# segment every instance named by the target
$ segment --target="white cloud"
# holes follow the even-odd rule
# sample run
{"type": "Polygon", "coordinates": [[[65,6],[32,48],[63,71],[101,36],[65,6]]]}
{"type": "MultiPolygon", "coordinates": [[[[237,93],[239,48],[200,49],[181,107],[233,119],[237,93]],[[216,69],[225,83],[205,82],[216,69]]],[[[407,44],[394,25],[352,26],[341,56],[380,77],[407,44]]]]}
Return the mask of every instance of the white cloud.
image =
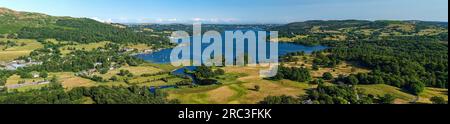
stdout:
{"type": "Polygon", "coordinates": [[[230,23],[239,22],[239,19],[231,18],[194,18],[189,21],[195,22],[210,23],[230,23]]]}
{"type": "Polygon", "coordinates": [[[108,18],[110,19],[102,19],[98,17],[91,17],[91,19],[101,22],[106,23],[113,23],[114,22],[113,19],[108,18]]]}

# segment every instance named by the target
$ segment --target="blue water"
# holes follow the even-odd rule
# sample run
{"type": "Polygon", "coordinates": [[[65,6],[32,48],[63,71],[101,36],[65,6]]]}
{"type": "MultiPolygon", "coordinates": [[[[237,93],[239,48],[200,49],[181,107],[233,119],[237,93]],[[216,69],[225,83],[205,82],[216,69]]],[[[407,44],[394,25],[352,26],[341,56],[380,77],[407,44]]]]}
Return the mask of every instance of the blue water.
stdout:
{"type": "MultiPolygon", "coordinates": [[[[327,48],[326,46],[307,46],[291,43],[279,43],[279,56],[283,56],[289,53],[295,52],[299,52],[303,51],[306,53],[310,53],[314,51],[318,51],[323,50],[327,48]]],[[[172,49],[165,49],[160,51],[148,54],[139,54],[135,56],[139,58],[140,58],[153,63],[161,64],[165,64],[170,63],[170,57],[172,49]]],[[[203,48],[206,48],[207,46],[208,45],[203,45],[203,48]]]]}
{"type": "MultiPolygon", "coordinates": [[[[300,52],[302,51],[306,53],[311,53],[314,51],[318,51],[323,50],[329,48],[325,46],[307,46],[291,43],[280,43],[278,44],[279,50],[279,56],[283,56],[289,53],[296,52],[300,52]]],[[[147,54],[139,54],[135,56],[139,58],[140,58],[146,61],[159,64],[166,64],[170,63],[170,57],[172,50],[173,49],[165,49],[163,50],[147,54]]],[[[173,75],[187,76],[190,78],[194,79],[194,78],[191,74],[186,74],[184,70],[186,69],[190,71],[194,71],[198,67],[192,66],[185,66],[187,67],[180,68],[172,72],[173,75]]],[[[153,87],[149,88],[150,93],[155,93],[157,90],[162,89],[175,88],[178,86],[173,86],[172,85],[168,86],[153,87]]],[[[207,44],[202,44],[202,49],[204,49],[210,45],[207,44]]],[[[270,45],[267,45],[267,49],[269,52],[269,49],[270,45]]],[[[196,83],[195,79],[193,83],[193,84],[197,84],[196,83]]],[[[245,47],[246,46],[249,44],[245,43],[245,47]]],[[[248,51],[246,47],[245,51],[248,51]]],[[[266,43],[270,43],[272,42],[268,42],[266,43]]],[[[269,57],[269,53],[267,53],[268,55],[269,57]]],[[[191,48],[192,50],[192,45],[191,48]]],[[[191,57],[193,56],[192,54],[191,57]]]]}
{"type": "Polygon", "coordinates": [[[167,85],[169,86],[164,86],[154,87],[150,87],[149,90],[151,93],[155,93],[158,91],[156,90],[162,89],[166,89],[175,88],[178,86],[172,85],[167,85]]]}

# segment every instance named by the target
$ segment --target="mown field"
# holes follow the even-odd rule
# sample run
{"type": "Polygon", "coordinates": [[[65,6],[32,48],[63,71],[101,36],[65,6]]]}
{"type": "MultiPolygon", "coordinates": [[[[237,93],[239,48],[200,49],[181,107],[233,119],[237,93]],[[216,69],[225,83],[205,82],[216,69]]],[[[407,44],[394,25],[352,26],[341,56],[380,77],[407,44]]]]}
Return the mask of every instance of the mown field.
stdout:
{"type": "Polygon", "coordinates": [[[217,77],[219,81],[224,83],[221,85],[201,86],[194,88],[189,88],[171,89],[167,90],[170,99],[179,99],[182,103],[189,104],[254,104],[264,99],[265,97],[270,96],[286,95],[295,96],[305,94],[305,90],[316,86],[304,83],[300,83],[286,80],[278,81],[270,81],[259,78],[259,67],[227,67],[223,69],[227,72],[225,75],[217,77]],[[256,85],[261,87],[259,91],[254,90],[256,85]]]}
{"type": "MultiPolygon", "coordinates": [[[[259,77],[259,67],[227,67],[223,69],[227,72],[226,75],[217,77],[219,81],[225,83],[221,85],[201,86],[193,88],[188,88],[170,89],[166,90],[169,94],[169,99],[177,99],[186,104],[255,104],[262,100],[268,96],[276,96],[285,95],[297,97],[299,96],[306,95],[306,90],[314,88],[318,86],[304,82],[297,82],[288,80],[274,81],[266,80],[259,77]],[[256,92],[255,87],[256,85],[260,86],[260,90],[256,92]]],[[[444,97],[448,101],[448,89],[428,88],[419,96],[418,102],[417,97],[398,88],[392,86],[381,84],[377,85],[358,85],[357,88],[362,89],[367,94],[371,94],[377,96],[383,96],[386,94],[390,94],[396,97],[395,103],[400,104],[408,104],[414,101],[418,103],[431,103],[430,98],[436,96],[444,97]]],[[[336,68],[333,74],[342,74],[347,75],[357,73],[354,71],[350,71],[350,68],[358,68],[347,64],[344,64],[336,68]]],[[[317,71],[311,71],[315,80],[325,71],[322,69],[317,71]]],[[[357,72],[368,72],[367,70],[359,68],[357,72]]],[[[327,84],[331,86],[335,84],[327,84]]]]}
{"type": "MultiPolygon", "coordinates": [[[[120,80],[116,81],[98,82],[78,76],[73,72],[67,72],[49,73],[47,79],[41,78],[22,78],[18,75],[15,75],[8,77],[6,85],[18,84],[19,82],[23,82],[27,83],[48,80],[53,77],[56,77],[57,79],[63,86],[66,90],[70,90],[77,87],[83,87],[106,86],[128,86],[132,85],[145,86],[161,86],[174,85],[178,82],[184,80],[182,79],[166,73],[164,74],[157,74],[155,73],[165,72],[165,70],[151,64],[142,64],[144,65],[134,67],[132,66],[127,66],[119,68],[112,70],[105,74],[100,74],[98,71],[91,75],[96,75],[101,77],[107,80],[116,75],[120,80]],[[117,75],[121,70],[128,70],[135,76],[131,77],[126,77],[117,75]],[[153,76],[140,76],[144,74],[156,74],[153,76]],[[129,80],[129,83],[124,82],[123,78],[129,80]],[[163,78],[168,81],[162,81],[163,78]]],[[[16,89],[9,89],[9,91],[17,90],[22,92],[34,89],[39,89],[48,85],[34,85],[32,86],[21,87],[16,89]]],[[[166,66],[161,66],[167,68],[166,66]]]]}
{"type": "Polygon", "coordinates": [[[68,45],[65,46],[60,48],[62,54],[64,55],[68,54],[73,51],[77,50],[81,50],[90,51],[94,49],[96,49],[100,47],[104,47],[107,44],[111,42],[105,41],[102,42],[94,43],[84,44],[68,45]]]}
{"type": "Polygon", "coordinates": [[[22,56],[26,56],[30,54],[32,51],[41,48],[43,48],[43,45],[35,40],[27,39],[10,39],[0,38],[0,42],[2,42],[6,43],[7,41],[11,41],[15,43],[17,45],[15,46],[0,45],[0,62],[8,62],[18,58],[22,56]]]}

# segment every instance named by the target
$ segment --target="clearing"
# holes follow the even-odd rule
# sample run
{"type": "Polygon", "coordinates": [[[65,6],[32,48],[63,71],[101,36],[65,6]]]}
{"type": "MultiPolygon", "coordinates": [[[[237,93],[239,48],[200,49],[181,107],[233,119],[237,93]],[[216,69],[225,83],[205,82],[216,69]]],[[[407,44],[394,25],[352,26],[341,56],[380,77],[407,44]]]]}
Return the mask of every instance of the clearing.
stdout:
{"type": "Polygon", "coordinates": [[[30,54],[33,51],[40,48],[43,48],[43,45],[35,40],[27,39],[10,39],[0,38],[0,42],[5,43],[8,41],[12,41],[15,45],[11,46],[5,45],[7,44],[3,45],[0,44],[0,62],[8,62],[16,59],[22,56],[26,56],[30,54]]]}

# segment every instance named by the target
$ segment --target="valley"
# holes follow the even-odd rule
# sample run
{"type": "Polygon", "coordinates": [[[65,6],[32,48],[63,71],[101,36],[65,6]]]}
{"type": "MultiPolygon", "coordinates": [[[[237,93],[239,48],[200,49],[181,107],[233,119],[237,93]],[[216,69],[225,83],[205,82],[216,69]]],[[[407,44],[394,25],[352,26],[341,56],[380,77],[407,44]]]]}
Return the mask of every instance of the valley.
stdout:
{"type": "Polygon", "coordinates": [[[207,24],[203,30],[227,31],[232,30],[272,30],[280,32],[280,66],[277,76],[270,78],[259,78],[260,67],[241,66],[237,67],[218,66],[214,67],[200,67],[189,72],[194,78],[172,74],[174,70],[182,68],[169,65],[167,58],[175,44],[169,42],[171,32],[179,30],[191,32],[193,26],[181,24],[120,24],[104,23],[85,18],[59,17],[36,13],[20,12],[0,7],[0,104],[37,104],[41,103],[58,104],[429,104],[438,103],[431,98],[441,98],[448,102],[448,23],[419,21],[376,21],[354,20],[309,21],[284,24],[237,25],[227,24],[207,24]],[[55,96],[67,96],[59,100],[55,96]]]}

